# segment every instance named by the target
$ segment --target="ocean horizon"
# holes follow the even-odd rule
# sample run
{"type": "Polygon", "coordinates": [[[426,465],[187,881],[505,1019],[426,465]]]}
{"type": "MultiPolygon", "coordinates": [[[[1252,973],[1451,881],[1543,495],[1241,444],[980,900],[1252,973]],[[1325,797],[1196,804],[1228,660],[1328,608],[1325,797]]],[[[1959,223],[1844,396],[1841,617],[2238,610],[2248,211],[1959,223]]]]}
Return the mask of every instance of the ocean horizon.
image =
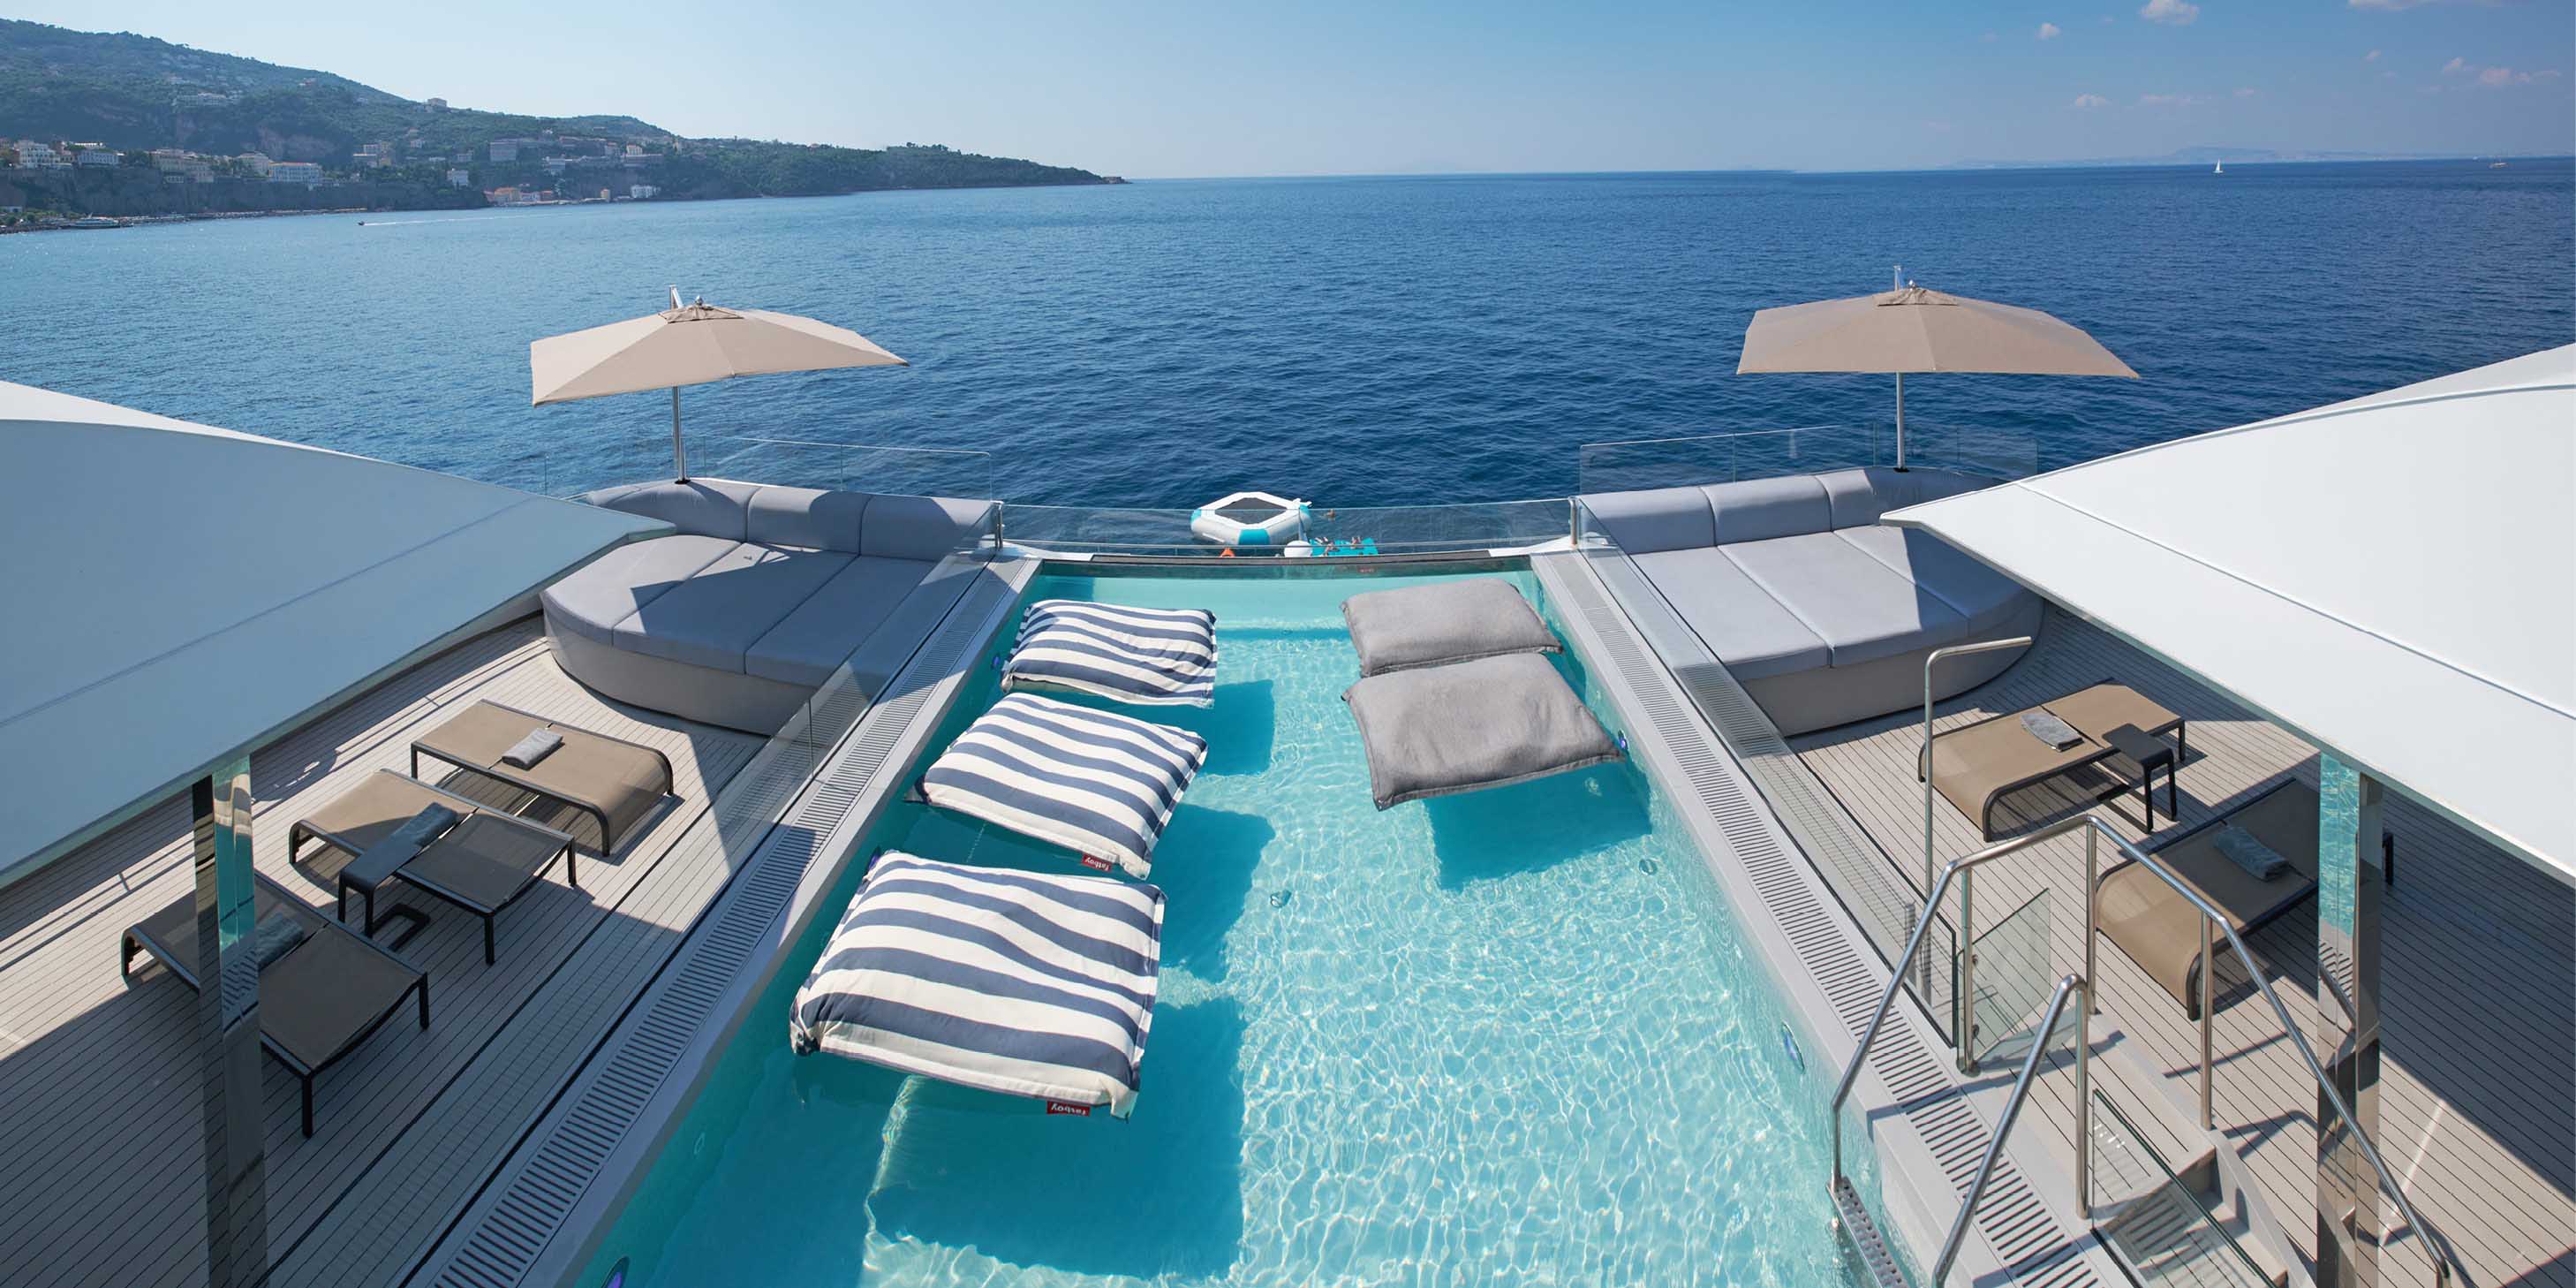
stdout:
{"type": "Polygon", "coordinates": [[[1907,381],[1910,427],[1989,430],[2033,439],[2042,469],[2302,409],[2576,340],[2576,160],[2520,158],[2501,171],[2476,161],[2252,162],[2219,177],[2185,166],[1160,179],[1113,187],[897,191],[838,197],[212,221],[0,240],[23,323],[0,337],[0,377],[211,424],[558,492],[654,476],[668,469],[668,400],[655,394],[529,407],[527,343],[663,308],[670,286],[712,302],[802,313],[859,331],[912,362],[909,368],[747,378],[684,393],[693,467],[717,469],[729,436],[988,451],[994,492],[1023,503],[1184,508],[1247,487],[1348,507],[1560,497],[1579,487],[1582,443],[1892,420],[1888,377],[1733,374],[1745,327],[1756,308],[1886,290],[1894,264],[1923,286],[2050,311],[2086,329],[2140,372],[2140,381],[1949,375],[1907,381]]]}

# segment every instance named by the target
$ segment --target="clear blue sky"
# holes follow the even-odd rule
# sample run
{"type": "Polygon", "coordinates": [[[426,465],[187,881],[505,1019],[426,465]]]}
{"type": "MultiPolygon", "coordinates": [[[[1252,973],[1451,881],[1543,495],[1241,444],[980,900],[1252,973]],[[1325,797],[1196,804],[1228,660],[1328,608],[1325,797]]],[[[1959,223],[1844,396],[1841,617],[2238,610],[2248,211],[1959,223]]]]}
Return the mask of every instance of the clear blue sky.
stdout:
{"type": "Polygon", "coordinates": [[[740,135],[869,146],[912,139],[1137,176],[1730,168],[1871,169],[1937,165],[1964,158],[2035,159],[2152,155],[2198,144],[2296,149],[2463,153],[2576,151],[2576,4],[2413,0],[2080,0],[2003,4],[1831,3],[1556,5],[1513,0],[1392,6],[1358,3],[1236,5],[876,4],[749,0],[708,7],[663,0],[552,0],[547,4],[350,5],[346,0],[43,0],[15,5],[15,16],[85,29],[126,29],[212,50],[336,72],[409,97],[533,113],[625,112],[687,135],[740,135]]]}

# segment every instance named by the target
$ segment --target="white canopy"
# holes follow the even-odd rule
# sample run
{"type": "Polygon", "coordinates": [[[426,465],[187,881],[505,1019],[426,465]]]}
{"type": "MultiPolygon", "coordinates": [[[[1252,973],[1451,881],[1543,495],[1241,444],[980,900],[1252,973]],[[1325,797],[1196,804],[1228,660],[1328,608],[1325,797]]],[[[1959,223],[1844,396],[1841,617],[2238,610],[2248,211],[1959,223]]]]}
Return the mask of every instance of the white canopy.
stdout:
{"type": "Polygon", "coordinates": [[[352,693],[606,547],[663,525],[648,519],[373,460],[180,421],[0,381],[0,444],[5,442],[9,490],[0,518],[7,628],[0,631],[0,882],[25,874],[39,860],[352,693]]]}
{"type": "Polygon", "coordinates": [[[2576,562],[2576,344],[2325,408],[2168,443],[1888,514],[1886,522],[1930,531],[2150,652],[2194,673],[2334,755],[2569,879],[2576,873],[2576,562]]]}

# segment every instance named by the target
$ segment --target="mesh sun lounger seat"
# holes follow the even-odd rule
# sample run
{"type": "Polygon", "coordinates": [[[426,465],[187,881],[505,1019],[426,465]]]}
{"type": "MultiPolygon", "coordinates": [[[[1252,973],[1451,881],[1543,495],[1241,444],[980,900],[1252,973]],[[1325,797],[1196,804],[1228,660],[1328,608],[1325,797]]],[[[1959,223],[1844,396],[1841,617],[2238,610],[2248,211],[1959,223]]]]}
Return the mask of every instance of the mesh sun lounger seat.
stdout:
{"type": "Polygon", "coordinates": [[[1002,688],[1047,687],[1137,704],[1211,706],[1217,665],[1213,614],[1204,610],[1151,609],[1064,599],[1034,601],[1025,611],[1017,641],[1004,663],[1002,688]]]}
{"type": "Polygon", "coordinates": [[[1518,653],[1437,666],[1395,671],[1363,678],[1343,694],[1361,733],[1375,805],[1382,810],[1407,801],[1523,782],[1620,759],[1623,753],[1546,657],[1533,653],[1518,653]]]}
{"type": "Polygon", "coordinates": [[[604,856],[616,852],[636,825],[651,815],[675,789],[670,759],[654,748],[555,722],[529,712],[485,700],[477,702],[412,743],[412,775],[418,778],[422,755],[453,764],[587,815],[599,832],[596,852],[604,856]],[[503,756],[532,733],[552,732],[563,744],[528,767],[507,763],[503,756]]]}
{"type": "MultiPolygon", "coordinates": [[[[2081,773],[2117,754],[2105,736],[2118,726],[2134,726],[2149,736],[2176,735],[2176,764],[2184,758],[2185,719],[2124,686],[2108,680],[2031,708],[2057,716],[2080,736],[2074,745],[2060,749],[2042,741],[2021,723],[2024,712],[2006,713],[1936,734],[1930,745],[1930,770],[1934,787],[1966,817],[1977,823],[1985,840],[1996,840],[1995,808],[2008,796],[2048,781],[2081,773]]],[[[2107,797],[2128,789],[2129,784],[2114,779],[2095,793],[2107,797]]]]}
{"type": "MultiPolygon", "coordinates": [[[[2288,780],[2219,818],[2212,819],[2159,845],[2153,855],[2223,913],[2241,936],[2287,913],[2317,891],[2319,801],[2315,790],[2288,780]],[[2287,869],[2265,882],[2220,848],[2221,830],[2232,826],[2287,862],[2287,869]]],[[[2188,1017],[2197,1020],[2204,918],[2192,904],[2144,866],[2129,860],[2104,873],[2099,890],[2100,930],[2185,1008],[2188,1017]]]]}
{"type": "MultiPolygon", "coordinates": [[[[309,1138],[314,1133],[314,1082],[321,1072],[354,1050],[398,1011],[406,999],[416,997],[420,1028],[429,1025],[428,976],[396,954],[316,912],[266,878],[255,877],[254,917],[261,926],[281,917],[303,931],[302,939],[260,971],[259,1017],[263,1049],[298,1078],[301,1086],[302,1134],[309,1138]]],[[[144,950],[193,990],[201,986],[196,971],[198,959],[196,898],[193,891],[125,931],[120,942],[120,973],[130,979],[135,951],[144,950]]]]}
{"type": "Polygon", "coordinates": [[[558,855],[564,860],[567,885],[579,888],[573,840],[569,835],[507,814],[494,812],[465,797],[434,788],[388,769],[380,770],[289,829],[289,857],[299,857],[305,841],[317,839],[352,856],[338,883],[341,919],[346,921],[346,896],[354,883],[365,896],[364,933],[376,931],[375,886],[396,878],[476,915],[482,919],[486,964],[496,961],[494,921],[499,913],[537,883],[558,855]],[[405,824],[433,804],[447,807],[463,817],[451,828],[408,856],[394,856],[395,866],[380,872],[356,872],[405,824]]]}
{"type": "Polygon", "coordinates": [[[967,728],[922,776],[921,791],[929,803],[1076,851],[1088,866],[1106,870],[1112,863],[1139,880],[1150,875],[1152,849],[1207,754],[1205,738],[1185,730],[1026,693],[1008,694],[967,728]]]}
{"type": "Polygon", "coordinates": [[[822,1051],[985,1090],[1046,1100],[1049,1112],[1082,1113],[1103,1104],[1120,1119],[1132,1112],[1157,989],[1163,896],[1155,886],[1087,876],[1043,874],[943,863],[891,851],[878,856],[793,1004],[789,1039],[798,1055],[822,1051]]]}
{"type": "Polygon", "coordinates": [[[1561,643],[1512,583],[1492,576],[1360,593],[1343,602],[1342,611],[1365,676],[1514,653],[1560,653],[1561,643]]]}

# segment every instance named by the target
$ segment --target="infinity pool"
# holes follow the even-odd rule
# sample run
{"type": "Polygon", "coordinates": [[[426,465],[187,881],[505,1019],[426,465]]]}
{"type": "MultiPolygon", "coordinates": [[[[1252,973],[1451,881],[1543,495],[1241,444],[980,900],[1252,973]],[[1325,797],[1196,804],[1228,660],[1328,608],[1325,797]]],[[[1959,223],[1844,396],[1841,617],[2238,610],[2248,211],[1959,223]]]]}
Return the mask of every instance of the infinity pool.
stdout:
{"type": "MultiPolygon", "coordinates": [[[[625,1258],[628,1285],[1830,1284],[1847,1281],[1824,1197],[1825,1127],[1816,1080],[1796,1066],[1779,1006],[1688,837],[1640,772],[1626,765],[1375,811],[1357,735],[1339,695],[1358,675],[1338,603],[1385,578],[1043,577],[1029,594],[1215,610],[1222,680],[1212,709],[1145,712],[1204,732],[1211,755],[1154,854],[1167,905],[1161,992],[1134,1118],[1050,1119],[1040,1106],[787,1049],[788,1002],[861,874],[858,863],[753,1014],[577,1283],[592,1288],[625,1258]]],[[[950,816],[899,803],[863,849],[1066,871],[1069,859],[950,816]]],[[[986,669],[933,750],[996,696],[986,669]]],[[[1568,660],[1567,675],[1617,733],[1614,715],[1568,660]]],[[[1503,573],[1541,603],[1534,577],[1503,573]]]]}

